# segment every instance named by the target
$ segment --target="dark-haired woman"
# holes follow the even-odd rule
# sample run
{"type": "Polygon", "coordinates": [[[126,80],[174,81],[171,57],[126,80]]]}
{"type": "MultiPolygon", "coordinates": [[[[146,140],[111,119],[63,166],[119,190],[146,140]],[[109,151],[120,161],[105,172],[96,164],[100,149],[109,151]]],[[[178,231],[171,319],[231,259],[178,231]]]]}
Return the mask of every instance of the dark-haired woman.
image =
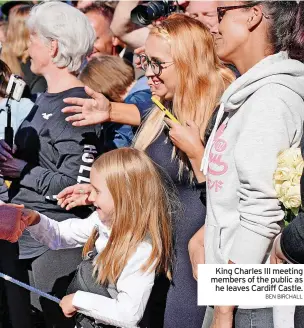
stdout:
{"type": "MultiPolygon", "coordinates": [[[[273,240],[281,229],[280,224],[284,216],[273,186],[273,176],[277,163],[277,155],[282,149],[299,146],[302,134],[304,117],[304,58],[303,41],[304,23],[303,2],[289,1],[220,1],[217,9],[219,21],[218,33],[215,38],[215,45],[218,56],[225,62],[235,65],[242,76],[234,82],[230,86],[223,94],[217,120],[206,147],[202,168],[207,178],[207,215],[203,233],[196,234],[194,238],[204,238],[205,256],[205,263],[224,264],[252,264],[265,263],[273,240]],[[220,126],[219,122],[225,111],[229,115],[220,126]]],[[[273,308],[253,308],[248,306],[236,310],[234,327],[241,328],[273,328],[273,308]]],[[[213,328],[233,327],[233,307],[215,307],[215,313],[213,317],[213,328]]],[[[207,314],[203,327],[209,327],[207,314]]]]}

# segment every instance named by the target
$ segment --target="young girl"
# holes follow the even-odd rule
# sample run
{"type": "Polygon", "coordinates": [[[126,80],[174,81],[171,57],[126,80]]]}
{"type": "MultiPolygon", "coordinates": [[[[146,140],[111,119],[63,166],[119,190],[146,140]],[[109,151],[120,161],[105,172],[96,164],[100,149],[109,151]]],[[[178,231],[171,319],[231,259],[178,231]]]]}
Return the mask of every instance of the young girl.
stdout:
{"type": "MultiPolygon", "coordinates": [[[[142,318],[154,281],[155,274],[162,272],[169,274],[171,258],[171,204],[169,194],[165,188],[157,168],[145,153],[131,148],[123,148],[103,154],[94,164],[90,175],[92,188],[89,200],[96,207],[96,211],[85,220],[71,219],[62,222],[58,222],[31,210],[28,229],[32,236],[52,249],[72,248],[84,246],[83,255],[91,255],[95,247],[98,254],[93,261],[93,266],[79,266],[83,270],[89,270],[94,277],[92,285],[88,284],[84,290],[79,290],[64,297],[60,304],[65,315],[70,318],[78,311],[93,319],[98,324],[105,324],[123,327],[135,327],[142,318]],[[105,290],[97,295],[96,290],[97,284],[105,286],[105,290]]],[[[87,271],[83,276],[90,276],[87,271]]]]}

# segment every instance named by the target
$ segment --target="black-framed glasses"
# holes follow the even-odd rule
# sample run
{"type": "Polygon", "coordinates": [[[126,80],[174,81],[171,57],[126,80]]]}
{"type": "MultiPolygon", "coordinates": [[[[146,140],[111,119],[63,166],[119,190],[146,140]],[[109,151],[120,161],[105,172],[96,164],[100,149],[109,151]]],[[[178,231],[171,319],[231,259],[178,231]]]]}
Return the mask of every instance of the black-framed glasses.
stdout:
{"type": "Polygon", "coordinates": [[[253,3],[247,4],[235,6],[217,7],[218,22],[220,23],[222,20],[224,16],[227,11],[232,10],[244,8],[250,8],[255,6],[256,5],[260,4],[260,2],[255,2],[253,3]]]}
{"type": "Polygon", "coordinates": [[[167,68],[174,64],[174,62],[161,62],[153,60],[150,60],[145,54],[141,54],[140,56],[139,54],[141,68],[145,71],[147,70],[150,65],[152,72],[156,75],[161,75],[163,69],[167,68]],[[164,64],[172,64],[165,67],[161,66],[164,64]]]}

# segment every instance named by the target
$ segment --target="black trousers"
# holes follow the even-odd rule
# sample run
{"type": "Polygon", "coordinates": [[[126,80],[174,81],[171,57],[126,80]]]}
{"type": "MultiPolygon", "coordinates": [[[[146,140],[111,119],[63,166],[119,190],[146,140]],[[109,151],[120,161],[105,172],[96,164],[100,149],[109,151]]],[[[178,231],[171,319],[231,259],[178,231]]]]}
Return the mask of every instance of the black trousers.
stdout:
{"type": "MultiPolygon", "coordinates": [[[[31,285],[43,291],[54,295],[61,299],[64,295],[78,265],[81,261],[81,248],[61,250],[55,251],[49,250],[37,258],[24,260],[19,260],[18,244],[12,244],[4,241],[0,241],[0,267],[3,272],[21,281],[31,285]]],[[[32,328],[31,321],[31,304],[39,311],[43,312],[44,320],[44,326],[47,328],[74,328],[74,320],[65,318],[58,304],[41,297],[35,294],[30,295],[28,291],[9,282],[4,281],[4,287],[6,296],[7,306],[13,328],[32,328]]]]}
{"type": "MultiPolygon", "coordinates": [[[[13,328],[31,328],[31,320],[30,293],[26,290],[10,282],[1,279],[0,283],[1,293],[1,301],[7,304],[1,304],[1,308],[6,308],[9,312],[2,315],[2,321],[4,320],[3,316],[7,314],[10,318],[11,322],[13,328]]],[[[21,281],[27,283],[29,283],[26,266],[24,268],[24,262],[20,263],[18,259],[19,254],[18,243],[10,243],[0,239],[0,268],[1,272],[21,281]]]]}

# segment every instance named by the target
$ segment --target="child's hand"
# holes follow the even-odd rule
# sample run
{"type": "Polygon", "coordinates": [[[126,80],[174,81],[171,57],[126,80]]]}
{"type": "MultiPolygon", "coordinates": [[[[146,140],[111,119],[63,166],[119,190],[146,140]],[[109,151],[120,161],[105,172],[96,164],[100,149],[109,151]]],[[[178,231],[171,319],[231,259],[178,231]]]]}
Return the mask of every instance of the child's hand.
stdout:
{"type": "Polygon", "coordinates": [[[77,206],[84,206],[93,204],[89,200],[90,193],[94,191],[93,187],[89,184],[75,184],[77,185],[70,186],[61,191],[57,196],[58,202],[58,206],[59,204],[62,208],[66,207],[66,210],[69,210],[77,206]]]}
{"type": "Polygon", "coordinates": [[[30,226],[38,224],[40,221],[40,217],[39,213],[33,210],[28,209],[24,208],[22,208],[22,218],[24,222],[25,222],[27,227],[30,226]]]}
{"type": "Polygon", "coordinates": [[[70,294],[64,297],[63,297],[59,305],[62,309],[63,312],[66,317],[72,317],[77,311],[77,309],[72,305],[73,298],[75,294],[70,294]]]}

